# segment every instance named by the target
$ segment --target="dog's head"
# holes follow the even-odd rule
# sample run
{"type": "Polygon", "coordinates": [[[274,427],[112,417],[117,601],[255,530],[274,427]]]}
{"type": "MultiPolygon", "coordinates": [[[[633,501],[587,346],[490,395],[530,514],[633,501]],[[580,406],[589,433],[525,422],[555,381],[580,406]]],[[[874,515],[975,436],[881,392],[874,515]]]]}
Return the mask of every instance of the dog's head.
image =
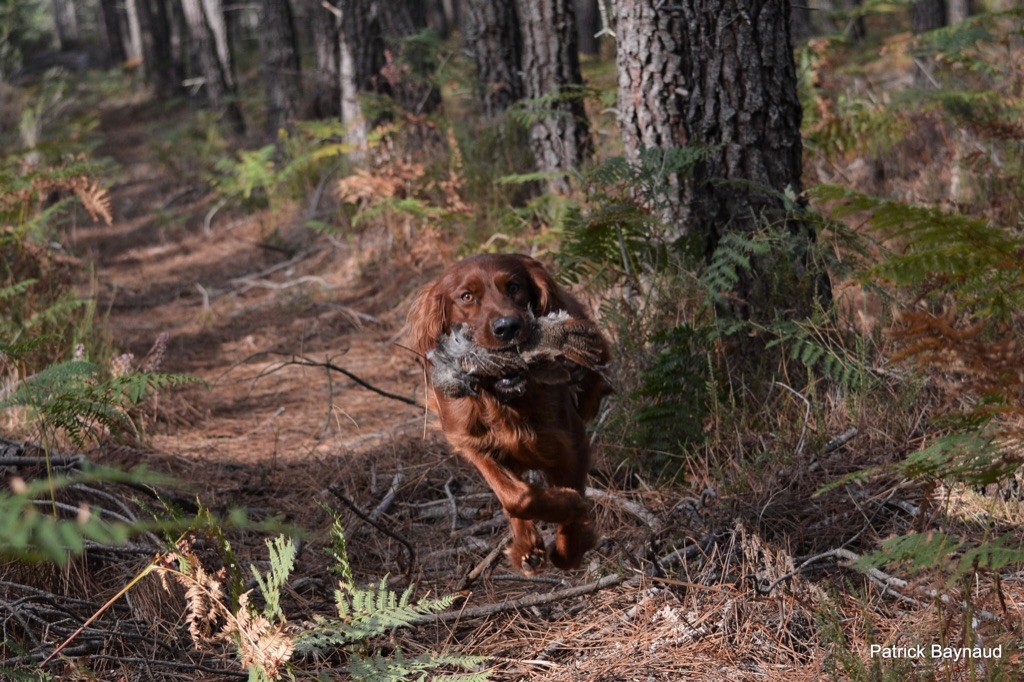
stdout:
{"type": "Polygon", "coordinates": [[[422,289],[412,307],[409,318],[409,329],[414,349],[422,354],[436,346],[441,335],[450,332],[454,325],[467,324],[476,345],[491,349],[503,349],[525,342],[533,331],[535,316],[542,316],[558,310],[572,309],[578,306],[557,284],[541,264],[532,258],[516,254],[483,254],[464,259],[452,265],[436,280],[422,289]]]}

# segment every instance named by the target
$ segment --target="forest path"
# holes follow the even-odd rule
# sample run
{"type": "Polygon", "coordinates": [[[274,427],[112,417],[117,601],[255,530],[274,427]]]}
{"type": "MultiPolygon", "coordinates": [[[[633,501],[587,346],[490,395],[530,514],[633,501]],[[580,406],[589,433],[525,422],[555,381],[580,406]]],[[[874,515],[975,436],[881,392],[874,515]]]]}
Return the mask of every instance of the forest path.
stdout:
{"type": "Polygon", "coordinates": [[[360,268],[353,249],[329,242],[294,224],[301,219],[301,208],[245,214],[222,209],[209,221],[216,199],[200,184],[181,179],[158,160],[160,134],[168,113],[155,105],[137,103],[107,110],[101,115],[102,153],[117,160],[124,177],[112,187],[114,225],[80,228],[73,236],[72,249],[93,261],[99,306],[116,348],[144,357],[161,333],[169,336],[164,370],[193,374],[209,384],[161,400],[159,422],[150,431],[152,449],[170,456],[168,468],[215,509],[246,505],[259,516],[282,513],[301,523],[310,510],[311,497],[344,475],[354,453],[392,441],[392,435],[423,431],[423,410],[375,395],[337,373],[331,376],[322,368],[290,366],[274,370],[293,353],[333,361],[382,389],[415,398],[423,379],[415,360],[392,344],[403,322],[396,302],[376,295],[409,278],[381,272],[376,282],[360,268]]]}
{"type": "MultiPolygon", "coordinates": [[[[622,654],[623,645],[642,652],[652,636],[653,601],[647,618],[624,630],[619,618],[643,596],[635,580],[588,596],[517,612],[513,605],[523,597],[598,581],[644,551],[651,528],[609,493],[593,507],[608,542],[590,554],[584,570],[568,574],[556,571],[528,580],[513,574],[495,549],[503,546],[507,523],[497,502],[475,472],[447,449],[432,419],[423,409],[379,396],[324,368],[277,367],[294,353],[335,362],[383,390],[421,400],[423,377],[414,356],[395,345],[414,284],[427,278],[410,255],[373,244],[372,258],[361,252],[357,238],[341,243],[303,228],[303,207],[281,207],[249,214],[224,209],[207,219],[217,200],[204,185],[172,172],[157,146],[170,114],[155,105],[139,103],[104,110],[100,130],[106,140],[99,152],[118,161],[124,177],[111,188],[115,223],[78,229],[72,236],[72,249],[92,262],[101,317],[117,348],[143,359],[161,334],[169,335],[163,370],[200,376],[209,388],[191,387],[158,398],[157,423],[150,426],[145,454],[128,456],[173,476],[217,514],[241,506],[252,519],[280,518],[305,530],[305,542],[295,570],[283,604],[290,622],[332,612],[334,581],[324,548],[335,516],[341,517],[356,580],[373,583],[388,574],[397,589],[414,582],[417,596],[451,594],[464,589],[463,577],[490,557],[459,608],[495,604],[501,615],[396,632],[392,640],[408,652],[457,652],[492,656],[494,680],[634,679],[640,669],[644,679],[675,680],[692,663],[671,646],[644,654],[645,664],[622,654]],[[335,489],[364,510],[377,510],[390,535],[365,522],[338,499],[335,489]],[[545,660],[565,644],[565,665],[545,660]],[[399,535],[416,549],[411,565],[399,535]],[[572,644],[581,633],[591,633],[586,647],[572,644]]],[[[243,565],[267,558],[262,533],[232,533],[232,548],[243,565]]],[[[644,492],[649,509],[668,509],[678,500],[654,490],[644,492]]]]}

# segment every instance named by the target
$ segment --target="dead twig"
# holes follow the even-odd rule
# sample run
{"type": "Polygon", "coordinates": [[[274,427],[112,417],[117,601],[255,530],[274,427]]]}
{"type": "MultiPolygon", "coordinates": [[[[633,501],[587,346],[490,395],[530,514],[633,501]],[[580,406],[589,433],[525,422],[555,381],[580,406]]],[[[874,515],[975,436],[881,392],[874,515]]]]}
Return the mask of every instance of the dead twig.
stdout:
{"type": "Polygon", "coordinates": [[[333,363],[329,357],[322,362],[317,361],[307,357],[293,354],[289,356],[282,353],[267,352],[250,356],[250,359],[262,355],[272,355],[282,357],[290,357],[288,361],[281,362],[277,367],[261,372],[260,377],[270,374],[290,365],[324,368],[342,374],[364,388],[384,397],[419,408],[422,407],[418,402],[409,398],[386,391],[375,386],[348,370],[333,363]]]}
{"type": "Polygon", "coordinates": [[[405,579],[410,580],[412,570],[415,563],[415,550],[410,542],[396,533],[371,518],[364,512],[336,486],[331,486],[327,489],[354,513],[360,518],[382,533],[395,540],[401,544],[405,549],[408,555],[408,562],[404,569],[405,579]]]}
{"type": "Polygon", "coordinates": [[[390,509],[401,486],[404,480],[404,476],[401,472],[397,472],[394,476],[387,492],[380,502],[368,515],[373,521],[377,521],[390,509]]]}
{"type": "Polygon", "coordinates": [[[480,575],[494,565],[499,559],[502,553],[504,547],[511,539],[510,533],[506,532],[502,538],[487,556],[486,556],[464,576],[457,587],[456,591],[460,591],[465,589],[479,578],[480,575]]]}

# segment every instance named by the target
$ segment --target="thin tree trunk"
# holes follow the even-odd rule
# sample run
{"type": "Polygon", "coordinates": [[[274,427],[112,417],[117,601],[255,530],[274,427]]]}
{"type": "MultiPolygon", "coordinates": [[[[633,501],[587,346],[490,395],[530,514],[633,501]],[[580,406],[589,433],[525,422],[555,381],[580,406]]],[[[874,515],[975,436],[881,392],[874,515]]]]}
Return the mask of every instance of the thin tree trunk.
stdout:
{"type": "Polygon", "coordinates": [[[267,127],[271,136],[276,136],[278,130],[288,128],[295,119],[302,100],[301,75],[293,14],[288,0],[262,0],[260,19],[260,45],[263,75],[267,100],[267,127]]]}
{"type": "MultiPolygon", "coordinates": [[[[614,6],[616,33],[616,60],[618,79],[618,109],[621,133],[626,157],[633,162],[639,161],[643,148],[667,150],[683,146],[686,141],[684,114],[687,101],[685,80],[683,72],[683,27],[681,13],[657,9],[658,0],[618,0],[614,6]]],[[[676,226],[676,231],[683,231],[686,208],[683,194],[684,184],[680,177],[666,179],[672,186],[668,205],[661,211],[667,224],[676,226]]]]}
{"type": "Polygon", "coordinates": [[[330,118],[340,116],[340,87],[339,72],[340,60],[339,17],[335,12],[323,6],[319,0],[315,0],[310,9],[313,39],[314,63],[314,95],[312,104],[313,114],[316,118],[330,118]]]}
{"type": "Polygon", "coordinates": [[[462,6],[463,38],[466,48],[472,53],[476,68],[479,98],[484,114],[489,117],[496,116],[524,96],[524,87],[521,75],[521,43],[517,16],[514,4],[503,0],[464,0],[462,6]]]}
{"type": "Polygon", "coordinates": [[[146,73],[160,97],[171,97],[179,91],[180,77],[175,71],[171,47],[171,24],[165,0],[137,0],[138,16],[142,33],[142,47],[146,73]]]}
{"type": "Polygon", "coordinates": [[[577,23],[577,36],[580,53],[588,55],[597,55],[599,51],[599,41],[596,35],[601,29],[601,18],[598,3],[602,0],[574,0],[577,23]]]}
{"type": "Polygon", "coordinates": [[[79,38],[79,31],[77,17],[75,11],[75,4],[73,0],[52,0],[54,14],[55,32],[59,49],[64,50],[72,49],[78,46],[79,38]]]}
{"type": "Polygon", "coordinates": [[[425,0],[426,23],[428,27],[443,39],[450,35],[451,24],[449,22],[449,17],[442,0],[425,0]]]}
{"type": "Polygon", "coordinates": [[[119,64],[125,62],[128,58],[122,34],[122,22],[116,0],[100,0],[100,6],[103,34],[109,57],[113,64],[119,64]]]}
{"type": "MultiPolygon", "coordinates": [[[[910,22],[912,31],[916,33],[928,32],[946,26],[946,7],[945,0],[918,0],[910,6],[910,22]]],[[[934,61],[923,56],[914,59],[914,70],[913,74],[915,86],[921,88],[933,87],[932,68],[934,61]]]]}
{"type": "Polygon", "coordinates": [[[380,7],[378,0],[352,0],[337,5],[336,9],[339,23],[339,62],[338,75],[341,118],[346,127],[346,140],[356,151],[350,156],[359,163],[365,156],[370,125],[364,116],[358,99],[362,92],[378,89],[382,79],[379,73],[384,66],[384,47],[379,18],[380,7]]]}
{"type": "MultiPolygon", "coordinates": [[[[727,232],[751,232],[764,228],[786,229],[808,244],[814,239],[813,228],[791,219],[781,195],[799,196],[802,190],[802,146],[800,128],[802,113],[797,93],[797,79],[790,38],[789,0],[697,0],[681,4],[685,34],[682,69],[689,95],[685,118],[688,142],[706,147],[707,159],[696,167],[691,191],[690,218],[695,230],[706,237],[710,255],[727,232]]],[[[827,297],[827,279],[805,270],[807,248],[794,256],[793,272],[805,272],[802,280],[789,284],[803,289],[783,293],[787,301],[772,300],[780,293],[766,290],[771,279],[764,271],[765,264],[754,264],[742,277],[736,293],[740,315],[770,320],[779,305],[807,314],[815,297],[827,297]]]]}
{"type": "Polygon", "coordinates": [[[553,173],[548,186],[553,191],[563,193],[569,191],[569,183],[562,173],[577,169],[591,156],[593,148],[583,102],[582,83],[576,41],[576,25],[572,0],[515,0],[523,44],[523,73],[526,97],[530,99],[534,117],[530,132],[531,144],[539,170],[553,173]]]}
{"type": "Polygon", "coordinates": [[[138,10],[138,4],[145,0],[126,0],[126,9],[128,28],[128,39],[126,42],[126,49],[128,56],[128,61],[137,64],[142,64],[143,60],[142,43],[142,33],[138,10]]]}
{"type": "Polygon", "coordinates": [[[971,0],[948,0],[948,23],[952,25],[963,21],[970,17],[973,12],[971,0]]]}
{"type": "Polygon", "coordinates": [[[188,75],[188,66],[191,56],[189,52],[190,46],[188,38],[187,27],[181,5],[177,0],[171,0],[168,7],[168,11],[170,23],[170,44],[172,64],[176,79],[179,84],[185,81],[188,75]]]}
{"type": "Polygon", "coordinates": [[[223,109],[238,133],[244,131],[244,125],[238,103],[233,101],[235,87],[229,52],[227,48],[226,31],[223,14],[219,0],[181,0],[193,50],[198,57],[199,65],[204,81],[204,87],[211,106],[216,109],[223,109]]]}

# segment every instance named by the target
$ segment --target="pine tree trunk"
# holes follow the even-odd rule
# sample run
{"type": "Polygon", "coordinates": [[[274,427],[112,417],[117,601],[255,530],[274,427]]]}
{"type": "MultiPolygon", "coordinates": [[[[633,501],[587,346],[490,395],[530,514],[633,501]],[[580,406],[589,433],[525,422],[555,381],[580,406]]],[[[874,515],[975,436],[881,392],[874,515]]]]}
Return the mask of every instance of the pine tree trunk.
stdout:
{"type": "Polygon", "coordinates": [[[226,37],[226,29],[220,0],[181,0],[192,48],[198,58],[200,71],[204,80],[204,87],[211,106],[216,109],[223,109],[237,132],[244,132],[244,125],[238,103],[233,101],[235,90],[234,79],[226,37]]]}
{"type": "Polygon", "coordinates": [[[447,38],[450,34],[451,27],[448,14],[442,0],[425,0],[426,23],[428,27],[443,39],[447,38]]]}
{"type": "Polygon", "coordinates": [[[314,95],[312,105],[314,117],[321,119],[339,117],[341,112],[340,108],[339,69],[340,63],[339,16],[318,2],[311,7],[310,21],[312,25],[314,60],[314,95]]]}
{"type": "Polygon", "coordinates": [[[126,42],[126,49],[128,56],[128,61],[137,64],[142,64],[144,58],[142,50],[142,34],[138,8],[139,3],[145,0],[125,0],[128,29],[128,38],[126,42]]]}
{"type": "Polygon", "coordinates": [[[910,18],[912,30],[917,33],[933,30],[946,25],[946,11],[945,0],[918,0],[910,6],[910,18]]]}
{"type": "Polygon", "coordinates": [[[270,135],[275,138],[279,129],[287,129],[296,118],[302,100],[301,75],[295,27],[289,0],[260,0],[260,46],[263,76],[267,100],[267,127],[270,135]]]}
{"type": "Polygon", "coordinates": [[[618,104],[620,125],[627,158],[636,161],[642,148],[673,148],[685,144],[685,128],[683,114],[687,99],[682,67],[683,43],[682,22],[679,13],[655,9],[658,0],[619,0],[615,6],[616,38],[616,57],[618,80],[618,104]]]}
{"type": "Polygon", "coordinates": [[[358,162],[365,153],[371,122],[366,121],[359,103],[359,94],[380,87],[381,79],[380,73],[384,65],[384,47],[379,18],[380,7],[378,0],[352,0],[337,4],[339,27],[339,66],[338,70],[341,118],[346,127],[346,140],[357,150],[353,156],[358,162]]]}
{"type": "MultiPolygon", "coordinates": [[[[910,21],[912,32],[921,33],[937,29],[946,25],[946,9],[945,0],[918,0],[910,6],[910,21]]],[[[913,75],[915,86],[921,88],[933,87],[934,83],[932,74],[931,74],[934,61],[925,56],[914,58],[913,75]]]]}
{"type": "Polygon", "coordinates": [[[816,35],[813,19],[814,8],[810,7],[810,0],[796,0],[792,6],[791,21],[791,33],[794,44],[802,43],[807,40],[816,35]]]}
{"type": "Polygon", "coordinates": [[[523,74],[526,97],[532,101],[531,106],[534,117],[530,130],[531,146],[539,170],[554,173],[548,184],[552,191],[564,193],[569,190],[568,179],[561,173],[577,169],[591,156],[593,148],[582,98],[582,83],[576,41],[576,25],[572,0],[515,0],[523,44],[523,74]]]}
{"type": "Polygon", "coordinates": [[[952,25],[963,21],[970,17],[973,9],[971,5],[971,0],[948,0],[948,24],[952,25]]]}
{"type": "Polygon", "coordinates": [[[110,60],[114,64],[120,64],[126,61],[128,57],[123,39],[122,28],[122,22],[116,0],[100,0],[100,7],[104,40],[110,60]]]}
{"type": "Polygon", "coordinates": [[[60,50],[72,49],[78,46],[79,32],[74,0],[52,0],[54,15],[55,32],[58,46],[60,50]]]}
{"type": "Polygon", "coordinates": [[[465,0],[462,5],[463,35],[464,46],[472,53],[476,68],[479,98],[484,114],[489,117],[495,117],[524,96],[524,88],[521,76],[521,45],[518,21],[514,4],[503,0],[465,0]]]}
{"type": "MultiPolygon", "coordinates": [[[[683,65],[683,27],[680,13],[657,8],[658,0],[618,0],[614,7],[616,34],[616,62],[618,78],[618,113],[626,158],[634,162],[639,161],[642,148],[666,150],[683,146],[686,141],[684,114],[687,101],[683,65]]],[[[668,178],[673,187],[669,205],[662,212],[662,218],[678,232],[684,232],[686,209],[682,179],[668,178]]]]}
{"type": "Polygon", "coordinates": [[[791,272],[802,273],[784,302],[776,299],[780,292],[765,291],[770,278],[764,275],[765,263],[755,263],[741,278],[736,312],[744,317],[771,319],[776,309],[783,306],[807,314],[814,299],[828,298],[828,285],[822,274],[806,271],[807,246],[814,238],[813,229],[788,215],[781,193],[799,195],[802,190],[801,106],[797,94],[797,79],[789,31],[789,0],[694,0],[681,4],[685,33],[682,70],[689,94],[685,123],[688,142],[708,147],[706,160],[696,167],[691,188],[690,223],[707,241],[709,255],[728,232],[750,233],[763,228],[785,229],[797,237],[791,272]]]}
{"type": "Polygon", "coordinates": [[[153,84],[159,97],[167,98],[176,95],[180,88],[181,74],[176,73],[171,45],[171,23],[166,0],[138,0],[139,21],[142,32],[142,46],[147,76],[153,84]]]}
{"type": "Polygon", "coordinates": [[[599,42],[596,35],[601,29],[601,19],[598,4],[601,0],[574,0],[577,23],[577,39],[580,53],[588,55],[597,55],[599,51],[599,42]]]}

